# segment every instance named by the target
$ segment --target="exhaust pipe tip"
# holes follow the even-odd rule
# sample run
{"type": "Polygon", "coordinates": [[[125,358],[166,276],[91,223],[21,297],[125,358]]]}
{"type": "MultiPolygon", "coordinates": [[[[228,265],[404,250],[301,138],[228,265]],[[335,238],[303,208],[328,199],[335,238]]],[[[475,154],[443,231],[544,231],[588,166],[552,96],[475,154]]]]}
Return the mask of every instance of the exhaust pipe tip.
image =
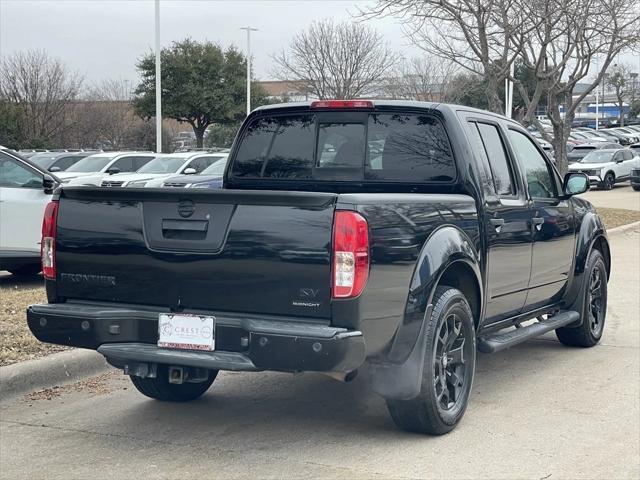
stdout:
{"type": "Polygon", "coordinates": [[[358,375],[358,370],[354,370],[349,372],[321,372],[325,375],[335,380],[346,383],[353,381],[358,375]]]}

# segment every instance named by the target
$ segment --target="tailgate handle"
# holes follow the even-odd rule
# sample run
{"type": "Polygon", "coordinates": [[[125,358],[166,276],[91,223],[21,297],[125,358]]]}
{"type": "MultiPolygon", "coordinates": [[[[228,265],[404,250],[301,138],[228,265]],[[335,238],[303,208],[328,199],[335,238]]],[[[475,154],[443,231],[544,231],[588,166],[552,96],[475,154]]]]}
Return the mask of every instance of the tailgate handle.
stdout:
{"type": "Polygon", "coordinates": [[[163,219],[162,224],[162,237],[165,239],[188,240],[196,241],[206,239],[208,227],[208,221],[200,220],[181,220],[163,219]]]}
{"type": "Polygon", "coordinates": [[[208,221],[200,220],[180,220],[164,219],[162,222],[162,229],[165,230],[193,231],[196,232],[206,232],[208,229],[208,221]]]}

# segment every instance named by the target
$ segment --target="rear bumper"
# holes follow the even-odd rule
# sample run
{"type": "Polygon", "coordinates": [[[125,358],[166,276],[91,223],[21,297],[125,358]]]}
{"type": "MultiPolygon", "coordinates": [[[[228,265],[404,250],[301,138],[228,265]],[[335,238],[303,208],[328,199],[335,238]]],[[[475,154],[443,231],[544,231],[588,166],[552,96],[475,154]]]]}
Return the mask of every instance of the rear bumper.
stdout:
{"type": "Polygon", "coordinates": [[[349,330],[297,319],[248,315],[216,315],[216,351],[208,352],[157,348],[159,311],[150,309],[107,306],[78,303],[51,304],[32,305],[27,308],[27,321],[32,333],[41,341],[96,350],[103,354],[112,365],[122,367],[130,362],[144,362],[224,370],[247,371],[269,370],[288,371],[350,372],[361,366],[365,358],[365,343],[360,331],[349,330]]]}

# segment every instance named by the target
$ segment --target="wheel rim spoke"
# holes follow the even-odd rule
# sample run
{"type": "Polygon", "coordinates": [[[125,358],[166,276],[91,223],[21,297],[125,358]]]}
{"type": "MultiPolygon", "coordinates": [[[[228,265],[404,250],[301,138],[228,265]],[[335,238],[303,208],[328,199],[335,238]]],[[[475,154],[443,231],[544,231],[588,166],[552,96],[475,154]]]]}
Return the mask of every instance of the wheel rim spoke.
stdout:
{"type": "Polygon", "coordinates": [[[468,333],[460,316],[452,312],[445,317],[440,326],[437,337],[433,368],[433,379],[437,402],[440,408],[447,410],[454,408],[463,394],[465,387],[465,354],[465,349],[467,345],[465,337],[468,333]]]}
{"type": "Polygon", "coordinates": [[[462,344],[458,347],[449,351],[448,354],[448,362],[453,366],[461,365],[464,364],[464,338],[462,344]]]}
{"type": "Polygon", "coordinates": [[[603,312],[603,281],[600,269],[596,267],[593,270],[590,277],[589,288],[589,307],[590,325],[592,333],[597,334],[601,326],[601,319],[603,312]]]}

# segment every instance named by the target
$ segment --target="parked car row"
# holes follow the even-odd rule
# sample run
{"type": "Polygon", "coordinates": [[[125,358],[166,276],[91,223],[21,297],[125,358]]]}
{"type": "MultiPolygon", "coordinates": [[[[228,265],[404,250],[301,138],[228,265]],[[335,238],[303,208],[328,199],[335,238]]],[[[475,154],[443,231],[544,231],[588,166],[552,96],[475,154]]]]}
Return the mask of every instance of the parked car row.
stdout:
{"type": "Polygon", "coordinates": [[[228,155],[226,151],[208,151],[204,150],[167,154],[158,154],[151,152],[124,151],[93,154],[87,152],[67,153],[58,153],[48,152],[35,154],[29,159],[44,170],[55,174],[62,184],[113,187],[163,187],[168,179],[169,186],[204,188],[219,188],[222,183],[221,179],[228,155]]]}

